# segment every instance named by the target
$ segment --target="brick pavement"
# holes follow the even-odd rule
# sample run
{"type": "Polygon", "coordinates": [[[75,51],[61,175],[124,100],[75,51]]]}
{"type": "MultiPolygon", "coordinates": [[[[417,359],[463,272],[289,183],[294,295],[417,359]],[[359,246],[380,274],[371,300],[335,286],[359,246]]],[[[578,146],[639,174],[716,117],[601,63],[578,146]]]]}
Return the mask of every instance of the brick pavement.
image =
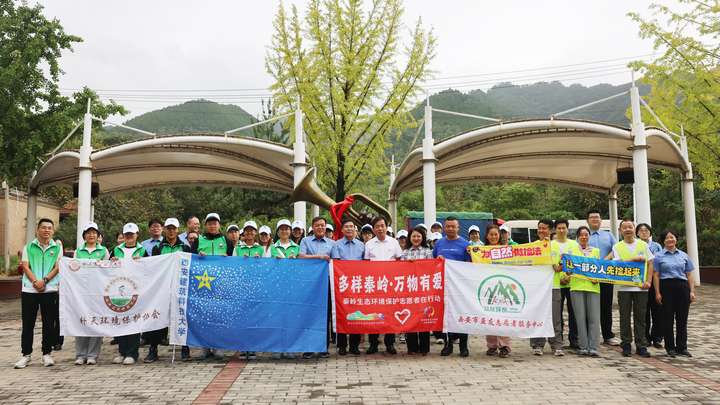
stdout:
{"type": "Polygon", "coordinates": [[[392,358],[384,355],[339,357],[335,355],[326,360],[270,360],[266,354],[256,361],[246,362],[228,358],[228,362],[200,361],[170,364],[168,347],[161,347],[162,360],[151,365],[122,366],[109,363],[116,349],[105,341],[99,366],[73,366],[73,338],[68,338],[62,351],[54,353],[56,367],[41,367],[38,353],[40,336],[36,336],[36,351],[30,366],[24,370],[12,370],[12,364],[18,359],[20,334],[19,301],[0,301],[0,403],[19,404],[66,403],[154,403],[165,404],[188,403],[335,403],[380,404],[413,403],[501,403],[605,404],[625,402],[648,403],[720,404],[720,286],[705,285],[698,290],[700,301],[691,308],[689,346],[694,358],[667,358],[662,350],[651,349],[652,359],[624,358],[614,348],[602,347],[602,358],[598,359],[568,355],[562,358],[531,356],[526,339],[514,339],[512,356],[507,359],[489,358],[484,355],[484,338],[471,337],[471,357],[464,359],[456,355],[446,358],[438,356],[440,346],[433,345],[431,355],[426,357],[399,355],[392,358]]]}

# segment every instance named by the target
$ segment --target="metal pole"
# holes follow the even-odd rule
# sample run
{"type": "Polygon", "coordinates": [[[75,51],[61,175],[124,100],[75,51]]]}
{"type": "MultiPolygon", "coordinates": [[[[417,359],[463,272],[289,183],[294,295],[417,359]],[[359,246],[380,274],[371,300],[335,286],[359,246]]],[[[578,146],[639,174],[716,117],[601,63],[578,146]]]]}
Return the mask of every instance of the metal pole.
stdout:
{"type": "MultiPolygon", "coordinates": [[[[307,166],[306,159],[306,155],[303,131],[303,115],[300,106],[299,100],[298,100],[295,112],[295,133],[293,169],[294,181],[294,186],[297,186],[305,175],[307,166]]],[[[293,210],[294,214],[294,220],[299,220],[306,224],[306,204],[304,201],[294,202],[293,210]]]]}
{"type": "Polygon", "coordinates": [[[5,273],[9,275],[11,254],[10,249],[10,192],[9,185],[6,181],[2,181],[2,185],[4,189],[4,200],[5,204],[4,217],[4,236],[3,234],[4,243],[3,250],[5,259],[4,264],[5,273]]]}
{"type": "MultiPolygon", "coordinates": [[[[687,172],[682,173],[682,193],[685,224],[685,230],[687,246],[687,253],[690,257],[697,271],[696,285],[700,285],[700,266],[696,222],[696,214],[694,192],[694,181],[692,167],[690,166],[687,172]]],[[[681,135],[680,146],[682,152],[689,165],[689,157],[687,143],[683,128],[681,126],[681,135]]]]}
{"type": "Polygon", "coordinates": [[[435,171],[436,161],[433,149],[434,143],[432,133],[432,108],[429,104],[429,97],[424,111],[425,115],[424,121],[425,131],[425,135],[423,139],[423,152],[422,156],[423,170],[423,199],[424,223],[429,227],[432,223],[436,221],[436,190],[435,171]]]}
{"type": "Polygon", "coordinates": [[[91,143],[92,129],[92,116],[90,113],[90,100],[88,100],[87,111],[84,117],[83,135],[82,144],[80,148],[78,184],[77,217],[77,232],[76,247],[79,248],[83,244],[82,231],[82,227],[91,220],[92,212],[91,190],[92,182],[92,169],[91,160],[92,147],[91,143]]]}
{"type": "Polygon", "coordinates": [[[631,130],[633,137],[633,158],[635,201],[635,217],[637,222],[651,224],[651,217],[649,187],[649,181],[647,157],[647,151],[648,147],[646,142],[645,127],[642,121],[640,106],[640,98],[638,89],[633,80],[633,84],[631,90],[631,103],[632,119],[631,130]]]}
{"type": "Polygon", "coordinates": [[[613,188],[610,192],[608,197],[609,209],[610,230],[617,240],[618,236],[618,205],[617,188],[613,188]]]}

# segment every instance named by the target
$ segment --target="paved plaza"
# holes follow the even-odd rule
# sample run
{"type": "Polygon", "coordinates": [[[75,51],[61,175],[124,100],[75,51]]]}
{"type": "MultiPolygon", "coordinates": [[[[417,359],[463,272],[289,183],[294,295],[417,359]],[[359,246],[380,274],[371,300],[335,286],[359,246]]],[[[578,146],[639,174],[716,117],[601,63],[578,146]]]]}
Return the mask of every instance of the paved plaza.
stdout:
{"type": "MultiPolygon", "coordinates": [[[[602,346],[600,359],[581,357],[571,354],[558,359],[546,353],[542,358],[531,355],[526,339],[514,339],[511,358],[486,357],[483,337],[471,337],[471,357],[440,357],[441,346],[433,345],[431,354],[426,357],[399,355],[337,356],[334,352],[329,359],[299,360],[271,360],[266,353],[257,360],[246,362],[228,356],[225,362],[197,360],[170,364],[171,347],[161,347],[161,360],[151,365],[122,366],[109,364],[117,348],[105,340],[99,364],[95,366],[74,366],[74,339],[67,338],[62,351],[53,353],[57,365],[42,368],[39,345],[40,335],[36,335],[32,364],[24,370],[14,370],[11,365],[18,359],[21,329],[19,300],[0,302],[0,403],[20,404],[195,403],[337,403],[372,404],[422,403],[427,404],[492,403],[605,404],[625,402],[648,403],[720,404],[720,286],[705,285],[698,289],[699,302],[691,307],[689,327],[689,349],[695,357],[669,359],[662,350],[651,349],[652,359],[623,358],[615,348],[602,346]]],[[[200,356],[200,350],[193,350],[193,356],[200,356]]],[[[146,348],[141,348],[141,358],[146,354],[146,348]]],[[[398,350],[404,352],[404,344],[398,350]]]]}

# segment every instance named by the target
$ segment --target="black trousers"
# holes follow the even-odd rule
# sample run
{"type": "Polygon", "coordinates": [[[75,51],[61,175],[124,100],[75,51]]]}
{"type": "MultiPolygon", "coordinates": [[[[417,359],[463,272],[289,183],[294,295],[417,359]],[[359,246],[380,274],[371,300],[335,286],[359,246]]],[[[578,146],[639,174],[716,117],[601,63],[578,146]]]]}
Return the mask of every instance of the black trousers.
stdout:
{"type": "Polygon", "coordinates": [[[37,317],[38,308],[42,318],[42,351],[43,355],[52,353],[52,346],[56,344],[59,333],[55,331],[59,323],[58,292],[36,293],[21,292],[21,313],[22,321],[21,344],[21,350],[23,355],[30,355],[33,350],[33,345],[34,329],[37,317]]]}
{"type": "MultiPolygon", "coordinates": [[[[395,334],[384,334],[384,342],[386,349],[390,347],[393,347],[395,342],[395,334]]],[[[368,335],[369,339],[369,342],[371,346],[378,346],[379,344],[379,334],[370,334],[368,335]]]]}
{"type": "Polygon", "coordinates": [[[677,279],[665,279],[660,281],[660,287],[662,298],[662,303],[661,308],[662,312],[661,323],[663,325],[666,350],[671,350],[680,351],[687,350],[687,325],[690,303],[690,288],[687,280],[677,279]],[[673,332],[673,326],[675,326],[675,335],[673,332]]]}
{"type": "Polygon", "coordinates": [[[567,304],[568,319],[569,333],[569,342],[571,346],[578,346],[578,330],[574,312],[572,305],[571,295],[570,288],[561,288],[561,302],[560,306],[561,310],[560,312],[561,316],[561,335],[564,336],[563,306],[564,307],[566,302],[567,304]]]}
{"type": "Polygon", "coordinates": [[[336,334],[337,340],[337,348],[347,348],[349,339],[349,345],[350,349],[355,349],[359,348],[361,336],[360,334],[336,334]]]}
{"type": "Polygon", "coordinates": [[[162,329],[145,332],[142,334],[148,344],[156,347],[162,343],[163,339],[167,336],[168,328],[164,328],[162,329]]]}
{"type": "Polygon", "coordinates": [[[459,339],[459,346],[461,350],[466,349],[468,349],[468,334],[460,333],[447,333],[445,338],[446,340],[445,346],[449,346],[448,345],[452,346],[452,341],[455,339],[459,339]]]}
{"type": "Polygon", "coordinates": [[[647,339],[650,344],[662,342],[664,333],[661,323],[661,306],[657,302],[655,296],[656,295],[654,285],[648,290],[648,302],[646,316],[646,331],[647,339]]]}
{"type": "Polygon", "coordinates": [[[131,357],[137,360],[139,356],[139,352],[138,352],[140,341],[140,333],[116,337],[118,343],[118,347],[120,355],[124,357],[131,357]]]}
{"type": "Polygon", "coordinates": [[[612,325],[613,307],[612,309],[614,285],[607,283],[600,283],[600,317],[601,329],[603,340],[607,340],[615,337],[615,335],[612,331],[612,325]]]}
{"type": "Polygon", "coordinates": [[[408,353],[429,353],[430,349],[430,332],[413,332],[411,333],[406,333],[406,341],[408,353]]]}

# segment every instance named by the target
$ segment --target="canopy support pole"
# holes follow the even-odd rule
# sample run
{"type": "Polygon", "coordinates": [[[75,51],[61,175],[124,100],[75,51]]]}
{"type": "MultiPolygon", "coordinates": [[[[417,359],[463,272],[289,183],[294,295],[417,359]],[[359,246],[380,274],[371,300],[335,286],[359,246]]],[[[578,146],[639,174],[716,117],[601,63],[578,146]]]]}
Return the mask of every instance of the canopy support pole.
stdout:
{"type": "Polygon", "coordinates": [[[646,223],[651,225],[651,217],[649,187],[649,181],[647,155],[648,146],[646,140],[645,127],[642,121],[639,91],[633,79],[633,84],[630,91],[631,97],[631,105],[632,117],[631,132],[633,136],[633,145],[632,149],[633,157],[634,184],[635,194],[635,218],[638,223],[646,223]]]}
{"type": "Polygon", "coordinates": [[[609,208],[610,231],[618,240],[618,204],[617,187],[614,187],[610,190],[608,198],[609,208]]]}
{"type": "Polygon", "coordinates": [[[76,243],[77,249],[83,245],[82,230],[84,225],[91,221],[92,215],[92,198],[91,194],[92,182],[92,168],[91,159],[92,147],[91,143],[92,129],[92,116],[90,113],[90,100],[88,100],[87,110],[84,116],[83,133],[82,144],[80,148],[78,184],[77,221],[77,236],[76,243]]]}
{"type": "Polygon", "coordinates": [[[425,131],[425,135],[423,139],[423,152],[422,156],[423,170],[423,200],[424,222],[428,227],[436,221],[436,190],[435,171],[436,161],[433,149],[434,143],[432,133],[432,108],[429,104],[429,96],[424,112],[425,116],[424,121],[425,131]]]}
{"type": "MultiPolygon", "coordinates": [[[[295,137],[293,157],[293,172],[294,188],[298,185],[305,175],[307,166],[306,159],[305,160],[306,155],[303,131],[303,114],[298,100],[295,112],[295,137]]],[[[297,201],[293,205],[294,220],[306,224],[306,201],[297,201]]]]}
{"type": "MultiPolygon", "coordinates": [[[[685,231],[687,247],[687,252],[693,263],[696,270],[696,285],[700,285],[700,265],[696,222],[696,213],[694,191],[694,179],[691,165],[687,172],[682,173],[682,192],[685,226],[685,231]]],[[[682,153],[689,163],[689,157],[687,143],[683,128],[681,126],[681,134],[680,145],[682,153]]]]}

